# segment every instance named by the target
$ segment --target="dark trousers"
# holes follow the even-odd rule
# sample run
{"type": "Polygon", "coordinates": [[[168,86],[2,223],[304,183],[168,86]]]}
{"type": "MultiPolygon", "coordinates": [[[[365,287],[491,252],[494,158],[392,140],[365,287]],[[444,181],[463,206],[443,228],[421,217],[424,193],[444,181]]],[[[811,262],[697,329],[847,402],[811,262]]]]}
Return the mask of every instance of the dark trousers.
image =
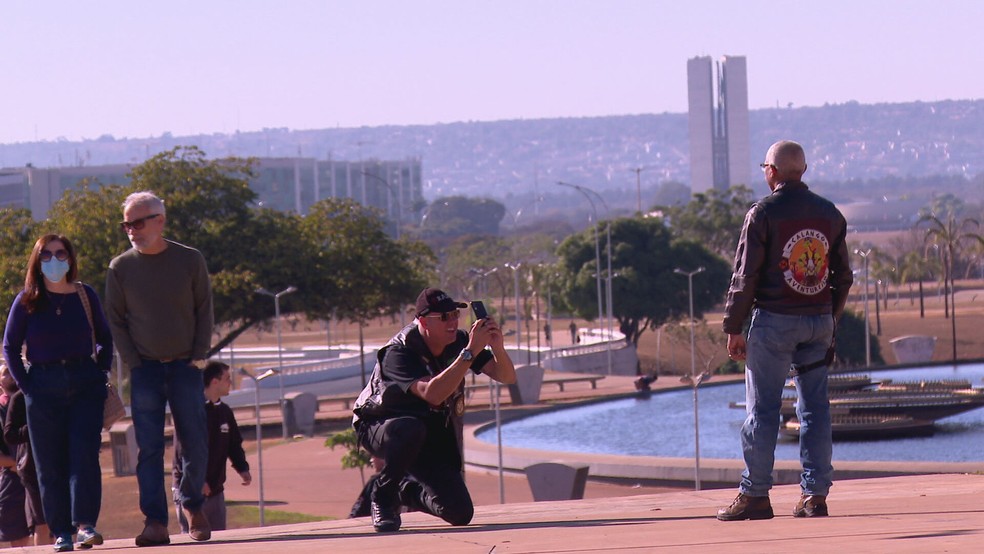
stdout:
{"type": "Polygon", "coordinates": [[[106,376],[92,361],[87,359],[74,364],[35,364],[30,371],[30,393],[26,395],[28,424],[44,513],[51,532],[56,536],[74,533],[76,525],[83,523],[96,525],[101,505],[101,473],[99,459],[104,404],[106,396],[106,376]]]}
{"type": "Polygon", "coordinates": [[[453,430],[445,427],[443,417],[427,421],[416,417],[407,416],[376,420],[361,421],[359,425],[360,442],[369,452],[385,461],[385,466],[378,476],[371,500],[381,505],[394,506],[399,503],[434,515],[453,525],[467,525],[474,515],[473,503],[462,476],[461,460],[453,430]]]}

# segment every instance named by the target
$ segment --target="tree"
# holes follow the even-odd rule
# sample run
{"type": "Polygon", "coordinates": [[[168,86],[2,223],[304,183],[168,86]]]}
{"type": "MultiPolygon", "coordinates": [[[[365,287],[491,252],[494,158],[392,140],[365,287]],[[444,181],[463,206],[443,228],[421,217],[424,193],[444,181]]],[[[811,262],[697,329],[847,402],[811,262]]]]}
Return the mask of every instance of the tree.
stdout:
{"type": "MultiPolygon", "coordinates": [[[[630,344],[637,345],[640,336],[647,329],[655,329],[667,321],[689,316],[689,294],[687,280],[674,272],[677,267],[689,271],[703,266],[706,270],[694,276],[694,316],[698,317],[721,302],[730,276],[729,264],[697,242],[673,239],[670,232],[659,218],[642,218],[638,219],[618,219],[612,222],[612,269],[616,277],[612,279],[613,314],[618,321],[619,328],[630,344]]],[[[559,286],[563,300],[579,316],[592,321],[597,317],[595,246],[593,228],[567,238],[558,249],[559,286]]],[[[602,254],[603,271],[607,270],[607,262],[602,254]]]]}
{"type": "Polygon", "coordinates": [[[346,451],[341,460],[341,464],[343,469],[355,468],[359,470],[361,481],[365,485],[365,479],[364,468],[368,467],[372,465],[372,457],[367,451],[361,448],[355,432],[351,427],[331,435],[326,439],[324,445],[334,450],[336,446],[343,447],[346,451]]]}
{"type": "MultiPolygon", "coordinates": [[[[216,330],[224,330],[207,354],[213,355],[251,327],[269,320],[273,311],[272,303],[256,301],[255,290],[260,286],[272,288],[298,283],[308,272],[310,257],[302,254],[311,250],[303,243],[298,216],[255,208],[256,194],[249,188],[247,179],[252,175],[252,161],[238,158],[206,160],[204,152],[194,147],[178,147],[162,153],[133,168],[129,185],[92,186],[85,182],[81,188],[69,191],[53,206],[48,219],[39,225],[47,231],[64,233],[77,245],[82,277],[100,293],[104,288],[105,272],[111,259],[129,248],[127,236],[116,223],[122,219],[121,205],[127,194],[140,190],[151,190],[165,201],[168,222],[165,232],[167,238],[192,246],[201,251],[208,266],[212,285],[216,330]]],[[[299,304],[317,289],[302,290],[293,300],[299,304]]],[[[292,304],[285,303],[286,313],[292,311],[292,304]]]]}
{"type": "MultiPolygon", "coordinates": [[[[410,241],[394,241],[385,233],[384,222],[378,211],[364,206],[351,199],[326,199],[314,204],[302,224],[302,232],[314,263],[306,286],[319,293],[305,304],[304,311],[310,318],[327,319],[334,314],[359,325],[360,348],[364,350],[363,329],[367,321],[377,316],[396,314],[411,302],[426,284],[425,275],[421,272],[430,258],[428,248],[410,241]]],[[[364,386],[366,378],[365,360],[362,356],[362,381],[364,386]]]]}
{"type": "Polygon", "coordinates": [[[870,332],[862,318],[850,310],[845,310],[838,322],[836,327],[835,348],[836,358],[838,362],[848,367],[864,366],[866,362],[865,333],[869,336],[868,342],[871,348],[871,362],[876,365],[884,365],[884,360],[880,351],[879,341],[870,332]]]}
{"type": "Polygon", "coordinates": [[[669,207],[682,206],[688,203],[691,199],[691,191],[690,187],[682,183],[675,181],[669,181],[661,184],[656,191],[654,201],[654,205],[660,207],[669,207]]]}
{"type": "Polygon", "coordinates": [[[466,235],[453,241],[441,251],[441,268],[442,284],[447,292],[455,298],[473,296],[465,294],[466,289],[472,289],[477,295],[478,278],[476,271],[485,272],[508,261],[514,261],[509,240],[489,235],[466,235]]]}
{"type": "Polygon", "coordinates": [[[32,218],[29,210],[23,209],[0,209],[0,307],[0,325],[5,326],[11,304],[18,293],[23,290],[27,263],[32,248],[38,237],[35,223],[32,218]]]}
{"type": "Polygon", "coordinates": [[[950,307],[951,328],[953,348],[952,353],[952,361],[957,362],[955,298],[954,281],[953,273],[954,267],[954,260],[962,242],[971,241],[984,245],[984,237],[974,231],[981,226],[977,220],[969,218],[960,219],[959,223],[951,210],[943,220],[932,214],[927,214],[921,217],[917,225],[928,224],[925,234],[926,243],[939,246],[943,264],[943,272],[944,292],[948,295],[950,307]]]}
{"type": "Polygon", "coordinates": [[[932,276],[938,272],[940,266],[937,260],[926,256],[924,252],[913,251],[906,254],[902,259],[901,282],[910,284],[910,296],[911,294],[911,283],[914,279],[918,284],[920,313],[920,319],[925,317],[923,280],[934,277],[932,276]]]}
{"type": "Polygon", "coordinates": [[[742,185],[737,185],[723,192],[712,188],[705,193],[695,193],[691,201],[684,206],[667,208],[667,219],[675,237],[692,240],[704,245],[711,251],[727,259],[733,257],[745,216],[752,202],[752,190],[742,185]]]}
{"type": "Polygon", "coordinates": [[[428,207],[421,223],[422,237],[428,239],[441,238],[446,239],[468,234],[491,235],[498,235],[500,223],[505,214],[505,206],[498,201],[488,198],[472,198],[461,196],[436,198],[428,207]]]}
{"type": "Polygon", "coordinates": [[[121,203],[131,189],[118,185],[100,185],[84,181],[79,188],[67,190],[49,211],[48,219],[38,224],[48,232],[62,234],[68,237],[75,247],[80,270],[79,278],[101,294],[105,289],[106,270],[112,258],[129,248],[128,238],[118,224],[122,219],[121,203]]]}

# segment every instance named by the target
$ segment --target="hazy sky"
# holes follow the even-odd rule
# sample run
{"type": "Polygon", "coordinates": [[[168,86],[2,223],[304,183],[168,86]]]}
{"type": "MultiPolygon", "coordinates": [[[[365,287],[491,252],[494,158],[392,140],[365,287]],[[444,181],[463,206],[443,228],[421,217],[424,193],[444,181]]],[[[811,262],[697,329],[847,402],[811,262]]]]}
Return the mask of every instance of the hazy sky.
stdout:
{"type": "Polygon", "coordinates": [[[531,118],[686,112],[686,60],[697,55],[746,55],[748,60],[750,108],[858,101],[864,103],[984,98],[984,2],[974,0],[672,1],[569,0],[425,1],[403,0],[98,0],[84,1],[8,0],[0,3],[0,143],[63,138],[74,140],[110,134],[117,138],[260,130],[265,127],[303,129],[531,118]]]}

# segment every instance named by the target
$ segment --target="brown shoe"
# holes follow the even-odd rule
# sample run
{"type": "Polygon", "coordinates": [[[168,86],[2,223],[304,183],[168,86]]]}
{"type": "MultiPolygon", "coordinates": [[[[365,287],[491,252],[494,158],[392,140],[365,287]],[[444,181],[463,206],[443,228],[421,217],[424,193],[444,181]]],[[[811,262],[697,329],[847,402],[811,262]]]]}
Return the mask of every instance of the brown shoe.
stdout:
{"type": "Polygon", "coordinates": [[[202,509],[193,510],[183,507],[182,509],[189,526],[189,536],[196,541],[206,541],[210,539],[211,535],[211,528],[207,518],[202,509]]]}
{"type": "Polygon", "coordinates": [[[768,496],[759,497],[755,497],[740,493],[735,499],[729,507],[720,509],[717,514],[717,519],[724,521],[753,520],[771,519],[775,516],[768,496]]]}
{"type": "Polygon", "coordinates": [[[817,495],[802,495],[793,513],[794,517],[824,517],[828,516],[828,510],[825,496],[817,495]]]}
{"type": "Polygon", "coordinates": [[[148,520],[143,531],[135,538],[135,544],[139,547],[170,545],[169,533],[167,527],[161,523],[153,520],[148,520]]]}

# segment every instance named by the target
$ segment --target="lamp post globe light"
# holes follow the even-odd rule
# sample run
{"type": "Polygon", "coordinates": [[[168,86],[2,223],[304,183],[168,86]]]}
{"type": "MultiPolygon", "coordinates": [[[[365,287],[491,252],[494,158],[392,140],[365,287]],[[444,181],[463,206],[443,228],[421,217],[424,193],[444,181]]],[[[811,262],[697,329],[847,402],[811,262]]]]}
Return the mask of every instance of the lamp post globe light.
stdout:
{"type": "Polygon", "coordinates": [[[257,456],[258,486],[258,498],[259,524],[261,527],[265,525],[265,514],[264,491],[262,450],[262,431],[260,415],[260,395],[259,391],[260,387],[259,382],[277,373],[270,369],[257,377],[245,369],[241,367],[238,372],[243,376],[253,380],[254,384],[254,391],[256,420],[255,424],[256,428],[257,456]]]}
{"type": "Polygon", "coordinates": [[[705,371],[699,375],[696,374],[695,339],[693,297],[693,276],[704,271],[705,267],[699,267],[695,270],[688,272],[678,268],[674,269],[674,273],[688,276],[688,289],[690,325],[691,359],[691,370],[690,375],[682,377],[681,381],[692,385],[693,389],[694,422],[695,442],[695,490],[700,490],[700,477],[699,460],[700,456],[699,435],[698,387],[705,380],[709,378],[709,371],[705,371]]]}
{"type": "Polygon", "coordinates": [[[278,370],[277,372],[279,385],[279,404],[282,423],[282,438],[286,440],[288,437],[287,422],[284,413],[284,400],[282,346],[282,325],[280,315],[280,297],[297,291],[297,287],[289,286],[287,288],[277,293],[273,293],[262,287],[255,291],[259,294],[269,296],[274,299],[275,307],[275,314],[277,334],[278,370]]]}

